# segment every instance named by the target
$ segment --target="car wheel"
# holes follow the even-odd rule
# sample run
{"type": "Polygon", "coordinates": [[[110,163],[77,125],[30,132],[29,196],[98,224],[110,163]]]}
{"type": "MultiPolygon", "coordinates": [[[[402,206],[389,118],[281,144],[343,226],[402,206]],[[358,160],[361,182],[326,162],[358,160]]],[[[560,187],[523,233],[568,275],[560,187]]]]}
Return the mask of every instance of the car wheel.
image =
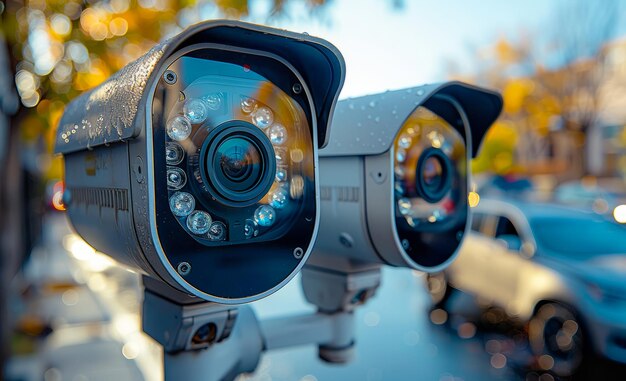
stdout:
{"type": "Polygon", "coordinates": [[[439,273],[426,274],[425,281],[427,290],[431,298],[432,304],[434,308],[441,308],[445,304],[449,297],[451,293],[451,286],[449,285],[444,272],[437,272],[439,273]]]}
{"type": "Polygon", "coordinates": [[[541,369],[551,371],[559,376],[568,376],[573,374],[580,365],[583,359],[583,334],[581,325],[572,311],[564,306],[556,303],[547,303],[538,308],[529,324],[528,333],[531,348],[541,369]]]}

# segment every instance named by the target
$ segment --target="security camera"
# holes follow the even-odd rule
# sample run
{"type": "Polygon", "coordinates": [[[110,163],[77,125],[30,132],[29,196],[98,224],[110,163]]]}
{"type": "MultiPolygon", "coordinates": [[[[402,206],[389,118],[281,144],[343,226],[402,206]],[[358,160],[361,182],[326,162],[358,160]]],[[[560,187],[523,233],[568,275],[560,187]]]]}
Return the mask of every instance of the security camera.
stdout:
{"type": "Polygon", "coordinates": [[[386,264],[426,271],[439,271],[453,259],[467,229],[469,215],[468,196],[469,158],[477,154],[477,148],[487,130],[499,115],[502,107],[502,98],[496,93],[458,82],[448,82],[343,100],[337,104],[329,145],[320,152],[321,220],[318,241],[309,263],[314,267],[329,267],[339,270],[348,270],[359,264],[386,264]]]}
{"type": "Polygon", "coordinates": [[[158,45],[94,89],[68,104],[57,131],[56,152],[64,155],[66,188],[64,199],[72,226],[90,245],[172,290],[213,302],[236,304],[255,300],[274,292],[292,278],[308,257],[319,226],[318,150],[328,142],[328,123],[344,80],[345,64],[338,50],[326,41],[306,35],[235,21],[203,22],[158,45]]]}

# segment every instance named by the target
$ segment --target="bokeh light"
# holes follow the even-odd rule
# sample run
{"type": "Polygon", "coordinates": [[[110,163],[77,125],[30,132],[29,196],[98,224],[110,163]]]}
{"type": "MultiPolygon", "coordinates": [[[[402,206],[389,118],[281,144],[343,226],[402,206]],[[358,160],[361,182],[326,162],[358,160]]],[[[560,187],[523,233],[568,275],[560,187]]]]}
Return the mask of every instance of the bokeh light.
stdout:
{"type": "Polygon", "coordinates": [[[468,195],[468,205],[472,208],[477,207],[480,201],[480,196],[477,192],[473,191],[470,191],[468,195]]]}
{"type": "Polygon", "coordinates": [[[623,224],[626,224],[626,205],[621,204],[623,205],[616,206],[613,212],[613,215],[616,221],[623,224]]]}

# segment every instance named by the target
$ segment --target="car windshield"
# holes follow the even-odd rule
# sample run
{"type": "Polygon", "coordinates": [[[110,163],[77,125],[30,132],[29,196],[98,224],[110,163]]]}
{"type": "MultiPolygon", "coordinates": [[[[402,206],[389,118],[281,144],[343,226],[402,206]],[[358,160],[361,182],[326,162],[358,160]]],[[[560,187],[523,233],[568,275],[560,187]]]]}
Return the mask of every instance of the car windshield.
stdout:
{"type": "Polygon", "coordinates": [[[606,220],[594,218],[551,218],[534,219],[531,223],[531,227],[539,247],[573,259],[584,260],[597,255],[626,253],[626,228],[606,220]]]}

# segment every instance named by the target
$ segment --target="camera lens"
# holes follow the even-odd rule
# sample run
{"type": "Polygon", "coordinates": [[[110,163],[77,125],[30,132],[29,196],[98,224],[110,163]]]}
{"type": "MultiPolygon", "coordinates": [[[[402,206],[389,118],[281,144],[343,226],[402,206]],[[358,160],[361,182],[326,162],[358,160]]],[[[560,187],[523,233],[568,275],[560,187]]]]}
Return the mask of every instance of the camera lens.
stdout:
{"type": "Polygon", "coordinates": [[[442,182],[444,181],[443,176],[443,166],[439,158],[434,156],[430,156],[425,160],[422,171],[422,177],[425,185],[430,188],[437,189],[440,187],[442,182]]]}
{"type": "Polygon", "coordinates": [[[276,156],[270,140],[261,130],[250,123],[243,121],[230,121],[214,128],[207,137],[203,146],[201,154],[201,171],[203,180],[212,196],[225,205],[236,207],[248,206],[257,202],[268,192],[274,180],[276,172],[276,156]]]}
{"type": "Polygon", "coordinates": [[[222,142],[216,150],[217,160],[219,163],[223,176],[230,181],[238,188],[245,187],[246,184],[250,182],[254,183],[258,179],[262,166],[261,155],[258,148],[249,138],[236,136],[227,139],[222,142]]]}
{"type": "Polygon", "coordinates": [[[416,171],[416,189],[419,195],[425,200],[431,203],[435,203],[439,201],[446,195],[450,188],[451,184],[451,179],[450,160],[442,150],[435,148],[431,148],[424,151],[418,161],[416,171]]]}

